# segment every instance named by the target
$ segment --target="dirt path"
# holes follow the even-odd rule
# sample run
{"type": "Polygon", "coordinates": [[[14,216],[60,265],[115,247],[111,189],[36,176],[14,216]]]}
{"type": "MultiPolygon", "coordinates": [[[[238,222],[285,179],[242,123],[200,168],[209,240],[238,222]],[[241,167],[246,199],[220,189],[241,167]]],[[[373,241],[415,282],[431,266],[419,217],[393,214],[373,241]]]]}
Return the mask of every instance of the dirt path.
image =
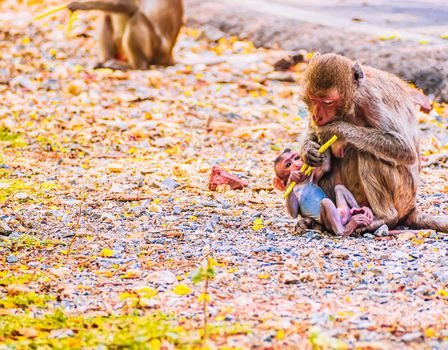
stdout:
{"type": "Polygon", "coordinates": [[[280,47],[289,50],[305,49],[311,51],[336,52],[376,67],[393,72],[408,80],[413,82],[430,94],[441,100],[448,101],[448,69],[445,63],[448,59],[448,40],[440,38],[448,29],[444,14],[448,12],[446,4],[436,1],[429,3],[417,2],[407,3],[401,2],[388,5],[375,3],[365,6],[356,1],[348,3],[331,1],[319,2],[284,1],[246,0],[238,1],[232,0],[208,1],[188,0],[187,4],[188,24],[195,26],[207,25],[251,40],[258,46],[273,48],[280,47]]]}

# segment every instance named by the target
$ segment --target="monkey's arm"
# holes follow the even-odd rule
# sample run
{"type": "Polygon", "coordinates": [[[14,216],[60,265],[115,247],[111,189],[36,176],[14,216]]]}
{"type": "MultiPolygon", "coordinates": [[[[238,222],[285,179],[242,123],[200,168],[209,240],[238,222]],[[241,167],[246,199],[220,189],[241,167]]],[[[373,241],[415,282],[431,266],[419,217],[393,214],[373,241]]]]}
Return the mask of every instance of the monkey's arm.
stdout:
{"type": "Polygon", "coordinates": [[[292,217],[297,219],[296,229],[299,233],[303,233],[310,229],[313,225],[313,220],[307,217],[303,217],[300,211],[299,204],[299,198],[296,196],[300,196],[300,194],[293,190],[290,194],[286,200],[286,207],[289,215],[292,217]]]}
{"type": "Polygon", "coordinates": [[[107,1],[94,1],[75,1],[68,4],[68,8],[70,11],[85,10],[83,11],[94,10],[98,10],[106,12],[119,13],[129,14],[130,15],[136,12],[139,9],[133,1],[119,0],[107,1]]]}
{"type": "Polygon", "coordinates": [[[320,127],[318,132],[320,138],[325,140],[334,135],[341,139],[345,140],[358,150],[372,154],[381,159],[397,164],[408,165],[412,165],[416,163],[418,159],[416,150],[411,143],[406,140],[406,138],[399,133],[394,131],[385,131],[372,127],[364,127],[341,121],[337,121],[320,127]]]}
{"type": "Polygon", "coordinates": [[[319,182],[323,175],[331,171],[331,150],[328,150],[323,153],[323,162],[321,166],[317,167],[314,171],[314,176],[313,180],[316,185],[319,182]]]}

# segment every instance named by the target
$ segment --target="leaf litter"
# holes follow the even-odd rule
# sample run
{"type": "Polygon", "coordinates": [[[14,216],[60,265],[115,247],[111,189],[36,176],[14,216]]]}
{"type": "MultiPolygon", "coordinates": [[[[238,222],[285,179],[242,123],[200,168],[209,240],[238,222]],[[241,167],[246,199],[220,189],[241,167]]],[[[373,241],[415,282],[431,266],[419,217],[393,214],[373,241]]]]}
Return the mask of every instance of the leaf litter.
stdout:
{"type": "MultiPolygon", "coordinates": [[[[311,231],[301,236],[293,235],[294,222],[286,216],[282,196],[272,188],[272,160],[286,146],[297,148],[306,127],[307,111],[299,99],[304,63],[299,63],[285,72],[275,72],[273,64],[285,53],[254,48],[250,42],[221,34],[214,37],[204,29],[183,28],[176,49],[176,56],[229,57],[227,61],[216,65],[178,65],[146,71],[117,72],[91,69],[95,63],[94,14],[81,13],[72,24],[70,39],[65,39],[68,15],[63,11],[36,23],[31,18],[53,2],[8,0],[1,3],[1,14],[0,109],[0,175],[2,221],[0,229],[0,348],[54,347],[92,348],[97,346],[157,349],[187,348],[328,349],[388,349],[394,347],[414,349],[445,349],[448,345],[448,237],[440,233],[424,231],[388,239],[351,238],[341,239],[311,231]],[[220,185],[215,192],[208,189],[209,178],[214,166],[250,185],[237,191],[220,185]]],[[[421,113],[423,169],[417,204],[425,211],[446,216],[448,206],[446,161],[448,107],[439,103],[429,115],[421,113]]]]}

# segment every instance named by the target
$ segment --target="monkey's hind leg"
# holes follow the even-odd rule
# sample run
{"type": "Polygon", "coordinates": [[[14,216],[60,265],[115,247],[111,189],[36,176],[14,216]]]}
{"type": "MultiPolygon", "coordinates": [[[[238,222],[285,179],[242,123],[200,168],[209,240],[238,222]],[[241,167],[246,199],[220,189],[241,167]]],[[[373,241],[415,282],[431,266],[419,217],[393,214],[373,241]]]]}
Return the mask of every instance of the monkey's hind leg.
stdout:
{"type": "Polygon", "coordinates": [[[123,49],[131,67],[135,69],[147,69],[154,61],[154,56],[160,43],[159,39],[155,33],[154,29],[151,23],[142,13],[136,13],[127,23],[123,37],[123,49]]]}
{"type": "Polygon", "coordinates": [[[94,68],[103,68],[103,64],[108,61],[116,57],[117,55],[117,48],[113,36],[113,28],[112,19],[110,15],[104,15],[102,19],[99,34],[99,48],[100,52],[99,57],[100,60],[94,68]]]}

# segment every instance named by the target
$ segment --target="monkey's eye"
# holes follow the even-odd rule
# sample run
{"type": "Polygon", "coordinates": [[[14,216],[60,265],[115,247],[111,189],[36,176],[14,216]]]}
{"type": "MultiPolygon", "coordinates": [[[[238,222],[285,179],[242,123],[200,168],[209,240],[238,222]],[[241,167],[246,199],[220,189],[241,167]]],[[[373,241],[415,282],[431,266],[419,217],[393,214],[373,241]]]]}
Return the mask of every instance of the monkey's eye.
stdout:
{"type": "Polygon", "coordinates": [[[296,156],[294,159],[295,161],[296,159],[296,161],[300,159],[300,156],[296,156]]]}
{"type": "Polygon", "coordinates": [[[290,168],[292,164],[291,162],[287,162],[285,165],[286,168],[290,168]]]}
{"type": "Polygon", "coordinates": [[[333,103],[334,105],[334,101],[330,100],[326,100],[328,101],[324,101],[324,104],[328,106],[332,105],[333,103]]]}

